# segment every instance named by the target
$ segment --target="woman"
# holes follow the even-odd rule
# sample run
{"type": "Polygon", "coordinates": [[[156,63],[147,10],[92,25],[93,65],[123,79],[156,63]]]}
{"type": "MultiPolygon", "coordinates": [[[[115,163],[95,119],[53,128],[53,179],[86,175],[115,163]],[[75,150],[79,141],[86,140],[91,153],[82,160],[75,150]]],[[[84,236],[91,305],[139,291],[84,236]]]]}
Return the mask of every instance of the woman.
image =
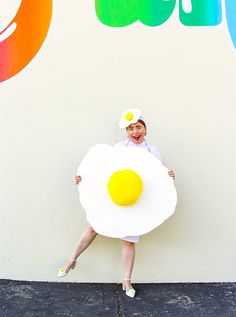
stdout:
{"type": "MultiPolygon", "coordinates": [[[[119,123],[121,128],[126,128],[127,136],[128,137],[126,141],[118,143],[114,146],[129,146],[138,147],[150,152],[152,154],[158,159],[161,160],[160,154],[157,148],[151,145],[146,142],[145,138],[147,131],[146,125],[141,115],[141,111],[138,109],[128,109],[123,115],[119,123]]],[[[135,297],[135,291],[131,284],[131,277],[134,263],[135,255],[135,245],[139,240],[139,236],[128,236],[121,239],[123,245],[122,250],[122,254],[124,269],[124,273],[123,288],[126,292],[126,295],[130,297],[135,297]]],[[[82,252],[90,245],[97,235],[93,228],[89,225],[85,231],[76,245],[69,261],[64,267],[65,268],[59,270],[58,276],[61,277],[65,276],[71,269],[75,268],[77,259],[82,252]]],[[[82,181],[81,176],[75,176],[77,186],[82,181]]],[[[175,179],[175,175],[173,171],[169,170],[168,172],[169,176],[175,179]]]]}

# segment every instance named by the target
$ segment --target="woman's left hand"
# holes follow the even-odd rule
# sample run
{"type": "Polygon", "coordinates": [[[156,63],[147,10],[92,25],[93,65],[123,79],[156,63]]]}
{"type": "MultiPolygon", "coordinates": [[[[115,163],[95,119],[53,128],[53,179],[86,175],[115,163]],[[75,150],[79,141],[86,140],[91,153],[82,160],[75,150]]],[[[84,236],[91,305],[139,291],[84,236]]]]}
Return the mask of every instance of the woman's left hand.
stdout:
{"type": "Polygon", "coordinates": [[[169,176],[173,178],[174,181],[175,179],[175,174],[173,170],[169,170],[168,173],[169,176]]]}

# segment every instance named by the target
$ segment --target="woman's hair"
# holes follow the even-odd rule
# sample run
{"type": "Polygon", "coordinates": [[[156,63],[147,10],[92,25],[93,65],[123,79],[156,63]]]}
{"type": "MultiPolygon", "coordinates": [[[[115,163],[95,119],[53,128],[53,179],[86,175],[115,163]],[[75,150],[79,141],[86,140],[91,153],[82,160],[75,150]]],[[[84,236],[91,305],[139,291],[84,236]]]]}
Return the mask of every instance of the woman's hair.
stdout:
{"type": "Polygon", "coordinates": [[[139,119],[138,122],[140,122],[145,128],[146,130],[146,125],[144,121],[141,119],[139,119]]]}
{"type": "MultiPolygon", "coordinates": [[[[141,119],[140,119],[136,122],[140,122],[145,128],[146,129],[147,129],[146,126],[145,122],[141,119]]],[[[125,130],[127,130],[129,126],[125,128],[127,129],[125,130]]]]}

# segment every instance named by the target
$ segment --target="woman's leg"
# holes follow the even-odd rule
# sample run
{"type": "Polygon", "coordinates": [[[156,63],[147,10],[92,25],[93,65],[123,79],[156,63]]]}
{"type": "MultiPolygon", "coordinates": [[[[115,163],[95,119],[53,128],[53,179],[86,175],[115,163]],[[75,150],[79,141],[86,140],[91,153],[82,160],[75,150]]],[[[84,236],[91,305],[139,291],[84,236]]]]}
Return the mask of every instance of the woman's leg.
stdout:
{"type": "Polygon", "coordinates": [[[66,265],[64,268],[65,272],[67,272],[72,268],[76,265],[75,264],[76,260],[81,253],[86,249],[87,249],[89,245],[90,245],[97,235],[97,234],[91,226],[88,226],[87,228],[82,235],[76,245],[70,258],[70,260],[66,265]]]}
{"type": "Polygon", "coordinates": [[[132,288],[131,281],[131,277],[134,263],[135,255],[135,243],[123,240],[123,246],[122,253],[124,269],[124,284],[126,289],[128,289],[132,288]]]}

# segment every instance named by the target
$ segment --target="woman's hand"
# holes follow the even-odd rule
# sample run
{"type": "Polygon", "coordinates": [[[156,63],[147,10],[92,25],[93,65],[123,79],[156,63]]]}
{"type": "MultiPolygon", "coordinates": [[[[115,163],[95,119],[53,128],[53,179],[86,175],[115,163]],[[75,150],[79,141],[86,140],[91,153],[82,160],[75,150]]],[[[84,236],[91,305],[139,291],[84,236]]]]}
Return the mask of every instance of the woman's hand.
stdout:
{"type": "Polygon", "coordinates": [[[75,176],[75,184],[78,185],[80,184],[78,183],[80,183],[82,179],[81,176],[75,176]]]}
{"type": "Polygon", "coordinates": [[[173,170],[169,170],[168,173],[169,176],[173,178],[174,181],[175,179],[175,175],[173,170]]]}

